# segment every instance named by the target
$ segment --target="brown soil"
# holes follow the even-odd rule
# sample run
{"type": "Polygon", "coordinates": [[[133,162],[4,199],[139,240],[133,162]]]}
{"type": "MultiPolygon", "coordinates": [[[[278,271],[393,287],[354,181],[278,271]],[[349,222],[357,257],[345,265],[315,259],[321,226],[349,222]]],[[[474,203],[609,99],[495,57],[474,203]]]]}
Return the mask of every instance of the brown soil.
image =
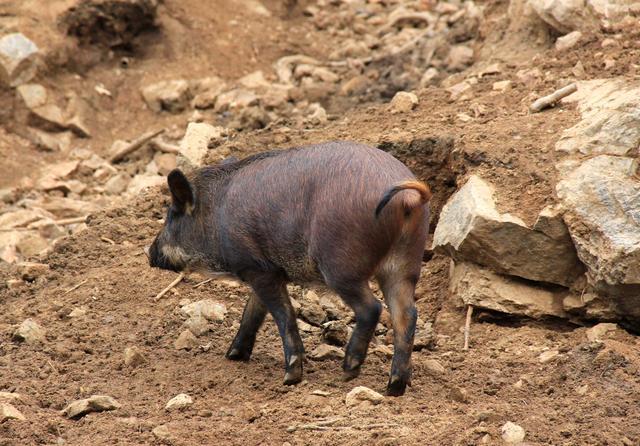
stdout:
{"type": "MultiPolygon", "coordinates": [[[[397,445],[414,444],[453,445],[502,444],[500,427],[509,420],[524,427],[530,445],[640,445],[640,340],[621,330],[603,343],[587,341],[584,328],[561,321],[533,321],[480,312],[473,319],[470,351],[462,351],[463,309],[447,298],[448,259],[437,255],[424,266],[416,296],[421,319],[434,322],[435,346],[414,353],[413,385],[403,398],[387,398],[378,406],[345,407],[344,395],[358,384],[383,392],[391,359],[370,353],[360,378],[342,383],[339,361],[306,361],[304,383],[294,387],[282,386],[282,356],[280,339],[271,319],[261,331],[250,363],[236,363],[223,359],[250,291],[217,281],[194,289],[199,277],[188,278],[157,303],[152,299],[176,274],[149,268],[142,250],[158,231],[167,201],[164,191],[151,191],[126,206],[92,214],[87,230],[59,242],[45,261],[52,269],[47,275],[12,291],[0,283],[0,390],[20,393],[23,400],[13,403],[29,421],[0,423],[0,445],[162,444],[150,431],[158,425],[167,424],[174,445],[221,444],[264,445],[397,445]],[[199,340],[201,347],[190,352],[175,349],[173,343],[183,329],[178,302],[213,298],[226,304],[230,314],[199,340]],[[71,401],[95,394],[111,395],[122,404],[122,408],[69,421],[58,412],[71,401]],[[11,341],[12,330],[26,318],[36,319],[47,331],[46,343],[34,346],[11,341]],[[178,393],[189,393],[195,404],[183,412],[166,412],[163,405],[178,393]],[[135,369],[123,365],[124,348],[135,345],[143,351],[148,361],[135,369]],[[339,416],[340,420],[324,430],[293,430],[287,428],[339,416]],[[558,358],[542,364],[538,356],[545,350],[559,350],[558,358]],[[447,371],[433,376],[426,365],[435,358],[447,371]],[[69,318],[70,310],[81,307],[88,311],[84,317],[69,318]],[[327,391],[327,396],[312,395],[313,390],[327,391]]],[[[434,189],[433,215],[469,173],[478,173],[498,187],[501,211],[514,213],[532,224],[538,212],[553,200],[556,177],[554,144],[562,130],[574,124],[579,116],[570,105],[531,115],[526,110],[532,99],[557,88],[580,59],[588,78],[603,77],[602,59],[613,56],[617,65],[605,75],[635,76],[639,51],[637,29],[620,29],[619,47],[599,48],[603,35],[594,35],[587,44],[565,55],[543,47],[535,60],[506,60],[502,74],[480,77],[471,101],[451,102],[444,87],[430,87],[417,92],[421,103],[409,114],[391,115],[385,103],[348,104],[325,126],[310,128],[282,127],[238,133],[223,145],[235,155],[334,139],[362,141],[392,151],[434,189]],[[551,74],[531,87],[517,80],[516,71],[536,67],[551,74]],[[514,87],[504,93],[492,91],[493,81],[511,79],[514,87]],[[458,119],[461,112],[473,117],[467,123],[458,119]]],[[[227,1],[166,0],[160,10],[162,28],[136,40],[145,52],[126,55],[133,61],[123,70],[118,51],[85,49],[51,66],[42,84],[78,91],[91,91],[99,82],[115,93],[113,99],[95,95],[94,135],[84,143],[95,152],[104,154],[114,139],[130,139],[150,129],[164,127],[179,134],[189,115],[158,115],[143,107],[138,86],[151,80],[216,74],[230,80],[260,68],[267,72],[279,56],[300,52],[324,59],[338,37],[322,34],[301,12],[305,2],[288,11],[283,2],[264,1],[272,17],[255,16],[227,1]]],[[[65,156],[60,154],[44,154],[17,135],[9,113],[0,113],[0,187],[19,185],[24,177],[39,178],[38,169],[65,156]]],[[[9,1],[1,6],[39,37],[58,32],[50,20],[38,25],[36,2],[9,1]]],[[[498,34],[507,30],[505,0],[478,1],[490,12],[485,26],[498,34]]],[[[307,352],[321,342],[319,333],[303,334],[307,352]]],[[[0,277],[18,278],[16,267],[0,263],[0,277]]],[[[502,49],[506,43],[485,30],[486,45],[502,49]]],[[[13,97],[5,90],[0,97],[9,103],[13,97]]]]}

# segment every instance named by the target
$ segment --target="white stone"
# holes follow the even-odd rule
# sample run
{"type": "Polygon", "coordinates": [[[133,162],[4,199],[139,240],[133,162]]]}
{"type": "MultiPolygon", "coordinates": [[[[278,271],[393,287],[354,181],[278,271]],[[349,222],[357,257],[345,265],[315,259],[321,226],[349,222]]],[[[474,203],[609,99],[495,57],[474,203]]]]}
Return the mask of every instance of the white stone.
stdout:
{"type": "Polygon", "coordinates": [[[561,52],[566,51],[576,46],[582,39],[583,33],[579,31],[574,31],[558,38],[555,43],[555,49],[561,52]]]}
{"type": "Polygon", "coordinates": [[[192,350],[198,346],[197,340],[195,336],[189,329],[184,329],[174,343],[174,347],[178,350],[192,350]]]}
{"type": "Polygon", "coordinates": [[[428,359],[424,362],[424,366],[428,373],[435,376],[440,376],[446,373],[446,370],[442,364],[436,360],[432,359],[428,359]]]}
{"type": "MultiPolygon", "coordinates": [[[[471,261],[490,268],[499,273],[513,275],[532,280],[568,285],[572,283],[583,270],[577,258],[574,247],[567,232],[561,233],[544,233],[545,224],[528,228],[522,220],[509,214],[500,214],[496,207],[493,187],[473,174],[461,189],[452,196],[443,208],[433,237],[433,249],[446,253],[456,260],[471,261]]],[[[562,226],[560,215],[556,215],[556,226],[562,226]]],[[[548,220],[551,216],[540,217],[548,220]]]]}
{"type": "Polygon", "coordinates": [[[449,70],[456,71],[460,71],[464,69],[469,65],[473,63],[474,57],[474,53],[473,49],[467,46],[463,45],[456,45],[451,48],[445,62],[449,70]]]}
{"type": "Polygon", "coordinates": [[[493,83],[492,86],[492,90],[502,92],[504,92],[510,89],[513,83],[509,80],[504,80],[502,81],[498,81],[493,83]]]}
{"type": "Polygon", "coordinates": [[[116,175],[112,177],[105,183],[104,188],[105,193],[112,195],[119,195],[123,193],[127,188],[131,180],[128,174],[123,172],[116,175]]]}
{"type": "Polygon", "coordinates": [[[524,429],[520,426],[509,421],[504,424],[501,428],[501,436],[505,443],[515,445],[519,444],[523,442],[526,435],[524,429]]]}
{"type": "Polygon", "coordinates": [[[245,88],[252,90],[258,90],[267,89],[271,84],[266,80],[262,71],[259,70],[244,76],[238,80],[238,84],[245,88]]]}
{"type": "Polygon", "coordinates": [[[610,332],[615,332],[618,328],[617,324],[613,323],[600,323],[590,328],[586,332],[586,336],[588,340],[592,342],[597,340],[601,340],[605,338],[610,332]]]}
{"type": "Polygon", "coordinates": [[[140,349],[135,346],[127,347],[124,352],[124,361],[125,365],[134,368],[139,366],[145,363],[146,359],[144,355],[140,349]]]}
{"type": "Polygon", "coordinates": [[[17,95],[23,102],[26,107],[31,110],[32,109],[43,106],[47,103],[48,96],[46,88],[39,84],[35,84],[32,83],[28,84],[23,84],[16,88],[17,95]]]}
{"type": "Polygon", "coordinates": [[[362,386],[358,386],[348,392],[345,398],[345,402],[348,407],[356,406],[363,402],[369,402],[375,405],[379,404],[384,400],[384,396],[376,392],[369,388],[362,386]]]}
{"type": "Polygon", "coordinates": [[[418,97],[414,93],[410,92],[401,91],[396,93],[391,101],[390,105],[390,109],[391,113],[395,114],[400,113],[404,113],[408,112],[412,110],[418,105],[419,101],[418,97]]]}
{"type": "Polygon", "coordinates": [[[66,408],[61,411],[63,415],[69,418],[77,418],[85,415],[91,412],[99,412],[118,409],[122,406],[112,397],[104,395],[93,395],[88,398],[75,401],[69,404],[66,408]]]}
{"type": "Polygon", "coordinates": [[[158,175],[154,175],[138,174],[133,177],[129,183],[127,187],[127,194],[131,196],[139,194],[145,190],[151,188],[157,187],[162,185],[166,183],[166,178],[158,175]]]}
{"type": "Polygon", "coordinates": [[[17,409],[13,405],[6,403],[0,403],[0,423],[10,420],[25,421],[26,419],[24,415],[17,409]]]}
{"type": "Polygon", "coordinates": [[[30,344],[41,343],[45,341],[45,331],[38,323],[31,319],[26,319],[16,330],[13,335],[13,339],[17,341],[29,343],[30,344]]]}
{"type": "Polygon", "coordinates": [[[308,109],[310,113],[307,117],[307,119],[310,123],[314,125],[318,125],[326,123],[328,119],[326,111],[319,103],[311,103],[308,109]]]}
{"type": "Polygon", "coordinates": [[[219,322],[223,321],[227,312],[226,306],[222,303],[216,302],[210,299],[205,299],[182,306],[180,310],[181,314],[187,317],[194,317],[201,316],[210,321],[219,322]]]}
{"type": "Polygon", "coordinates": [[[30,81],[35,75],[37,70],[36,59],[38,52],[38,47],[30,40],[21,33],[14,33],[3,36],[0,40],[0,82],[12,87],[15,87],[30,81]]]}
{"type": "Polygon", "coordinates": [[[187,394],[182,393],[177,395],[168,401],[165,407],[167,411],[177,410],[181,410],[187,408],[193,404],[193,399],[187,394]]]}
{"type": "Polygon", "coordinates": [[[445,89],[450,93],[450,99],[453,101],[459,101],[468,100],[473,97],[473,93],[471,84],[467,81],[463,81],[461,82],[445,89]]]}
{"type": "Polygon", "coordinates": [[[321,344],[309,353],[309,358],[315,360],[321,361],[324,360],[328,360],[343,359],[345,355],[344,351],[337,347],[331,345],[325,344],[321,344]]]}
{"type": "Polygon", "coordinates": [[[158,113],[163,110],[173,113],[177,113],[185,110],[190,98],[190,86],[188,81],[181,79],[176,80],[170,80],[158,82],[144,87],[141,91],[143,98],[151,110],[158,113]]]}
{"type": "Polygon", "coordinates": [[[595,19],[585,5],[585,0],[528,0],[529,4],[542,20],[557,31],[564,34],[581,29],[587,29],[594,26],[595,19]]]}
{"type": "Polygon", "coordinates": [[[215,106],[215,111],[219,113],[226,111],[236,112],[251,106],[255,105],[259,102],[259,98],[253,91],[238,88],[219,94],[216,99],[215,106]]]}
{"type": "Polygon", "coordinates": [[[432,84],[435,78],[439,75],[439,71],[435,68],[433,67],[429,67],[422,76],[420,81],[420,85],[421,87],[425,87],[432,84]]]}
{"type": "Polygon", "coordinates": [[[557,350],[549,350],[544,352],[539,355],[539,362],[543,364],[554,361],[559,355],[559,351],[557,350]]]}
{"type": "Polygon", "coordinates": [[[201,123],[191,122],[188,126],[184,136],[179,144],[180,152],[177,158],[177,166],[185,168],[200,167],[208,151],[208,145],[211,140],[219,138],[223,135],[224,127],[215,127],[205,123],[201,123]]]}

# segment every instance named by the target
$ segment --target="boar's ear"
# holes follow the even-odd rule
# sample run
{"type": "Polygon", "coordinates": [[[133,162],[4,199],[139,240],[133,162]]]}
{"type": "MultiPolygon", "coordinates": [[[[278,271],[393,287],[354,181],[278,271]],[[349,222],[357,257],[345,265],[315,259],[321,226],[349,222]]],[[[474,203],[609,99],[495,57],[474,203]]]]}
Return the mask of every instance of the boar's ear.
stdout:
{"type": "Polygon", "coordinates": [[[172,197],[174,206],[179,213],[190,213],[193,207],[194,201],[194,195],[193,190],[189,181],[182,171],[175,169],[168,174],[168,184],[172,197]]]}

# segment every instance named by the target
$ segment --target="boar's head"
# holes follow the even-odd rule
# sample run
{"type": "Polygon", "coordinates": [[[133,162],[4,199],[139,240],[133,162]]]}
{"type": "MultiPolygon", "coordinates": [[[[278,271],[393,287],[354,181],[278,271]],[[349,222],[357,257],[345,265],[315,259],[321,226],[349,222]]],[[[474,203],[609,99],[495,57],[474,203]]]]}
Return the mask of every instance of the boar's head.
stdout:
{"type": "Polygon", "coordinates": [[[175,169],[168,174],[168,184],[172,198],[172,202],[168,210],[163,227],[147,251],[150,266],[175,271],[193,270],[199,267],[202,262],[197,250],[198,242],[198,233],[196,229],[196,219],[194,215],[196,211],[195,191],[187,178],[179,169],[175,169]]]}

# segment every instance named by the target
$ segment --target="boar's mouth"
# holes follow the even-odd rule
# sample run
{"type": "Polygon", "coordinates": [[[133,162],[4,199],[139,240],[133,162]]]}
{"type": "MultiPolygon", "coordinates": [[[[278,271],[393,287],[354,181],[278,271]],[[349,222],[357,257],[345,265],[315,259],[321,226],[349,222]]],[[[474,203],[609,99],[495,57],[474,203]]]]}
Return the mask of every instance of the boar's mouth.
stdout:
{"type": "Polygon", "coordinates": [[[186,264],[180,256],[181,252],[178,248],[173,248],[163,247],[163,249],[159,249],[157,241],[155,241],[148,250],[149,266],[172,271],[179,272],[185,268],[186,264]]]}

